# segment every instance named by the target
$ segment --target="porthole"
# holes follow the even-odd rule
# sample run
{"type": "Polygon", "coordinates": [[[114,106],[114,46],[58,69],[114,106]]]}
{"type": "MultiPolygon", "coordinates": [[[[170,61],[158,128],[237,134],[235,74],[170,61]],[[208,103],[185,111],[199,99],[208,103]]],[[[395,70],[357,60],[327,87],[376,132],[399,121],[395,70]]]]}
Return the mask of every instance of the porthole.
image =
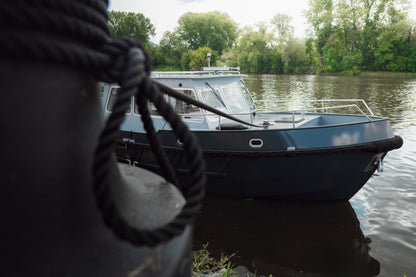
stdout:
{"type": "Polygon", "coordinates": [[[250,147],[255,148],[261,148],[263,145],[263,140],[259,138],[253,138],[249,140],[249,143],[250,147]]]}

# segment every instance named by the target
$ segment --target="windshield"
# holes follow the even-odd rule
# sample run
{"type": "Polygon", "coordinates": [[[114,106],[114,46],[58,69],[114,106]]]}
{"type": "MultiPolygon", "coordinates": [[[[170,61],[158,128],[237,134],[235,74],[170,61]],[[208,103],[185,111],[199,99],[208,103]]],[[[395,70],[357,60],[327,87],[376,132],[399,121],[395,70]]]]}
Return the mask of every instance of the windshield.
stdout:
{"type": "Polygon", "coordinates": [[[232,83],[228,84],[221,87],[223,93],[230,109],[232,114],[233,113],[246,113],[250,112],[247,102],[245,94],[243,93],[242,92],[241,83],[240,85],[237,81],[232,83]]]}
{"type": "MultiPolygon", "coordinates": [[[[216,109],[220,110],[224,112],[227,112],[227,109],[224,104],[220,96],[218,89],[217,92],[214,92],[214,89],[208,88],[205,89],[201,89],[200,92],[200,94],[204,103],[216,109]]],[[[210,113],[209,111],[206,112],[210,113]]]]}

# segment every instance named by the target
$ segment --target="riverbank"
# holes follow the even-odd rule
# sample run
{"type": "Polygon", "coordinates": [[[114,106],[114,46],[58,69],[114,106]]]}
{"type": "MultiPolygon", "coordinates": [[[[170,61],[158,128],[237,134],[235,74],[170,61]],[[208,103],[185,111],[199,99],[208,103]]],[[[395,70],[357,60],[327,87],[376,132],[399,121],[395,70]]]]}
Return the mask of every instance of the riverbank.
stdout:
{"type": "MultiPolygon", "coordinates": [[[[369,77],[416,77],[416,72],[400,72],[378,71],[366,71],[354,75],[354,76],[369,77]]],[[[325,73],[321,72],[320,74],[308,73],[278,73],[258,72],[254,73],[242,70],[241,69],[241,73],[246,74],[264,74],[287,75],[312,75],[335,76],[346,76],[350,74],[340,72],[334,73],[325,73]]],[[[176,67],[164,66],[159,66],[152,69],[155,71],[182,71],[181,68],[176,67]]]]}
{"type": "MultiPolygon", "coordinates": [[[[212,256],[208,249],[208,243],[204,243],[201,248],[196,250],[192,251],[192,276],[195,277],[257,277],[265,277],[265,276],[250,272],[245,266],[235,266],[231,259],[236,253],[229,255],[220,254],[222,255],[217,259],[212,256]]],[[[267,276],[272,277],[272,275],[267,276]]]]}
{"type": "Polygon", "coordinates": [[[363,72],[359,74],[358,75],[358,76],[367,77],[367,76],[372,77],[416,77],[416,72],[363,72]]]}

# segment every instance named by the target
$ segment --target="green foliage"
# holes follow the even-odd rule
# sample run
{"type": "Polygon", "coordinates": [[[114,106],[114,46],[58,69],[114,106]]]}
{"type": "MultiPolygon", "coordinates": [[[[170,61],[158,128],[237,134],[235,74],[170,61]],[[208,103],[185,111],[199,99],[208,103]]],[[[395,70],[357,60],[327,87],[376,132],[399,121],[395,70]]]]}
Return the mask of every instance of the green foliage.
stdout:
{"type": "Polygon", "coordinates": [[[355,75],[360,73],[361,64],[363,59],[361,53],[358,53],[354,54],[348,54],[343,56],[340,64],[342,72],[347,74],[350,75],[355,75]]]}
{"type": "Polygon", "coordinates": [[[181,68],[181,61],[183,53],[187,52],[188,49],[184,42],[177,33],[168,31],[164,33],[164,34],[159,47],[161,55],[163,59],[160,64],[172,67],[181,68]]]}
{"type": "Polygon", "coordinates": [[[161,54],[164,58],[161,64],[163,64],[174,67],[181,67],[185,70],[199,68],[207,65],[206,52],[203,63],[202,54],[203,50],[197,50],[208,47],[213,55],[211,58],[211,64],[214,64],[216,55],[221,53],[232,46],[237,36],[237,24],[225,13],[216,11],[205,13],[185,13],[178,21],[178,27],[172,32],[166,32],[163,37],[160,43],[161,54]]]}
{"type": "Polygon", "coordinates": [[[414,25],[409,24],[404,21],[402,21],[395,24],[383,28],[380,33],[381,40],[374,52],[375,59],[374,66],[376,70],[401,71],[415,71],[415,66],[416,62],[415,58],[416,44],[415,36],[412,32],[414,29],[414,25]]]}
{"type": "Polygon", "coordinates": [[[313,29],[315,37],[316,47],[317,51],[322,55],[323,49],[328,41],[332,33],[333,11],[333,0],[310,0],[309,4],[309,8],[306,12],[306,16],[313,29]]]}
{"type": "Polygon", "coordinates": [[[282,50],[282,59],[284,63],[284,73],[304,73],[309,72],[310,69],[308,61],[308,57],[306,55],[306,50],[305,41],[299,39],[291,38],[288,42],[286,47],[282,50]]]}
{"type": "Polygon", "coordinates": [[[222,277],[232,277],[232,267],[231,262],[228,262],[225,272],[223,272],[222,277]]]}
{"type": "Polygon", "coordinates": [[[271,19],[271,23],[274,27],[277,33],[279,39],[283,40],[288,37],[292,37],[294,32],[294,27],[291,25],[292,17],[286,14],[278,13],[271,19]]]}
{"type": "Polygon", "coordinates": [[[322,50],[323,71],[327,73],[334,73],[339,72],[343,69],[341,67],[341,63],[345,50],[343,46],[343,45],[336,35],[332,35],[329,39],[328,43],[326,44],[322,50]]]}
{"type": "Polygon", "coordinates": [[[200,70],[204,66],[208,66],[208,64],[207,53],[211,53],[211,64],[215,64],[215,58],[217,55],[216,51],[214,51],[211,49],[207,47],[202,47],[195,50],[188,50],[187,52],[183,53],[181,60],[181,65],[183,70],[200,70]]]}
{"type": "Polygon", "coordinates": [[[201,47],[208,47],[216,51],[220,54],[227,48],[230,48],[233,44],[237,36],[237,24],[230,18],[228,14],[217,11],[205,13],[195,13],[189,12],[185,14],[179,19],[177,32],[181,38],[187,45],[190,49],[195,50],[201,47]]]}
{"type": "Polygon", "coordinates": [[[306,50],[310,66],[319,70],[314,48],[318,51],[322,70],[329,73],[342,72],[346,74],[357,74],[363,70],[413,71],[410,65],[415,65],[414,55],[415,23],[407,20],[408,0],[385,0],[381,1],[365,0],[310,0],[309,7],[306,14],[313,31],[309,39],[306,50]]]}
{"type": "Polygon", "coordinates": [[[129,37],[140,41],[145,45],[149,40],[150,36],[155,35],[155,29],[154,25],[149,21],[151,20],[140,13],[112,11],[108,11],[108,25],[111,31],[111,36],[114,38],[125,37],[129,37]]]}
{"type": "Polygon", "coordinates": [[[202,245],[202,249],[198,250],[192,252],[192,258],[193,260],[191,269],[192,271],[192,276],[201,276],[204,274],[212,274],[225,269],[223,276],[226,277],[230,276],[232,267],[230,260],[236,254],[234,253],[229,256],[221,255],[220,259],[218,260],[210,256],[208,249],[208,243],[202,245]]]}
{"type": "Polygon", "coordinates": [[[306,40],[305,45],[306,49],[305,50],[306,56],[309,66],[310,73],[320,74],[323,70],[322,66],[321,57],[319,53],[316,48],[315,43],[313,39],[310,38],[306,40]]]}
{"type": "Polygon", "coordinates": [[[225,51],[216,62],[216,66],[220,66],[220,67],[224,66],[228,66],[235,67],[240,66],[239,62],[238,61],[238,52],[234,49],[229,49],[225,51]]]}
{"type": "MultiPolygon", "coordinates": [[[[310,27],[307,40],[295,38],[290,16],[280,13],[276,14],[268,23],[262,23],[238,30],[237,25],[227,14],[217,11],[205,13],[185,13],[178,21],[178,27],[170,32],[166,32],[157,47],[144,44],[151,54],[153,67],[178,70],[198,70],[207,64],[206,52],[212,52],[211,65],[222,66],[240,66],[242,71],[261,73],[341,73],[354,75],[364,71],[416,72],[416,23],[407,19],[408,0],[310,0],[306,14],[310,27]]],[[[146,42],[155,30],[149,19],[140,14],[110,11],[109,16],[109,24],[113,37],[127,36],[146,42]]]]}
{"type": "Polygon", "coordinates": [[[242,34],[237,43],[235,50],[237,52],[238,62],[243,71],[254,72],[282,73],[284,66],[279,48],[273,44],[274,38],[273,34],[267,32],[265,25],[258,25],[256,30],[247,26],[242,32],[242,34]]]}

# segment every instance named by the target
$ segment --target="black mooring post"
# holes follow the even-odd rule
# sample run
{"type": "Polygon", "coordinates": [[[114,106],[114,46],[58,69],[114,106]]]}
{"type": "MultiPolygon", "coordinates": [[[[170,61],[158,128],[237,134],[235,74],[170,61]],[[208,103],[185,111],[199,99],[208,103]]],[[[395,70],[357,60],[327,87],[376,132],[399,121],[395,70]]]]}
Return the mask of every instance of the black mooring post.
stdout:
{"type": "MultiPolygon", "coordinates": [[[[92,180],[91,168],[98,137],[103,125],[102,113],[95,81],[90,77],[90,73],[54,63],[2,58],[0,65],[0,144],[2,148],[0,152],[0,208],[1,214],[0,241],[1,256],[0,261],[0,275],[5,276],[190,276],[191,226],[187,227],[183,233],[164,244],[154,247],[136,247],[118,238],[104,224],[98,211],[91,186],[92,180]]],[[[155,224],[160,216],[161,221],[172,218],[172,211],[160,209],[153,214],[155,208],[149,205],[146,210],[155,224]]],[[[135,194],[118,193],[116,201],[121,202],[135,203],[135,194]]],[[[129,217],[138,224],[149,221],[137,215],[129,217]]],[[[120,186],[120,179],[115,172],[113,186],[120,186]]],[[[183,201],[178,194],[173,194],[172,203],[183,201]]],[[[143,211],[147,207],[140,206],[138,210],[143,211]]],[[[161,203],[157,198],[152,202],[161,203]]],[[[156,197],[149,193],[147,197],[156,197]]],[[[156,175],[154,181],[159,182],[156,175]]]]}

